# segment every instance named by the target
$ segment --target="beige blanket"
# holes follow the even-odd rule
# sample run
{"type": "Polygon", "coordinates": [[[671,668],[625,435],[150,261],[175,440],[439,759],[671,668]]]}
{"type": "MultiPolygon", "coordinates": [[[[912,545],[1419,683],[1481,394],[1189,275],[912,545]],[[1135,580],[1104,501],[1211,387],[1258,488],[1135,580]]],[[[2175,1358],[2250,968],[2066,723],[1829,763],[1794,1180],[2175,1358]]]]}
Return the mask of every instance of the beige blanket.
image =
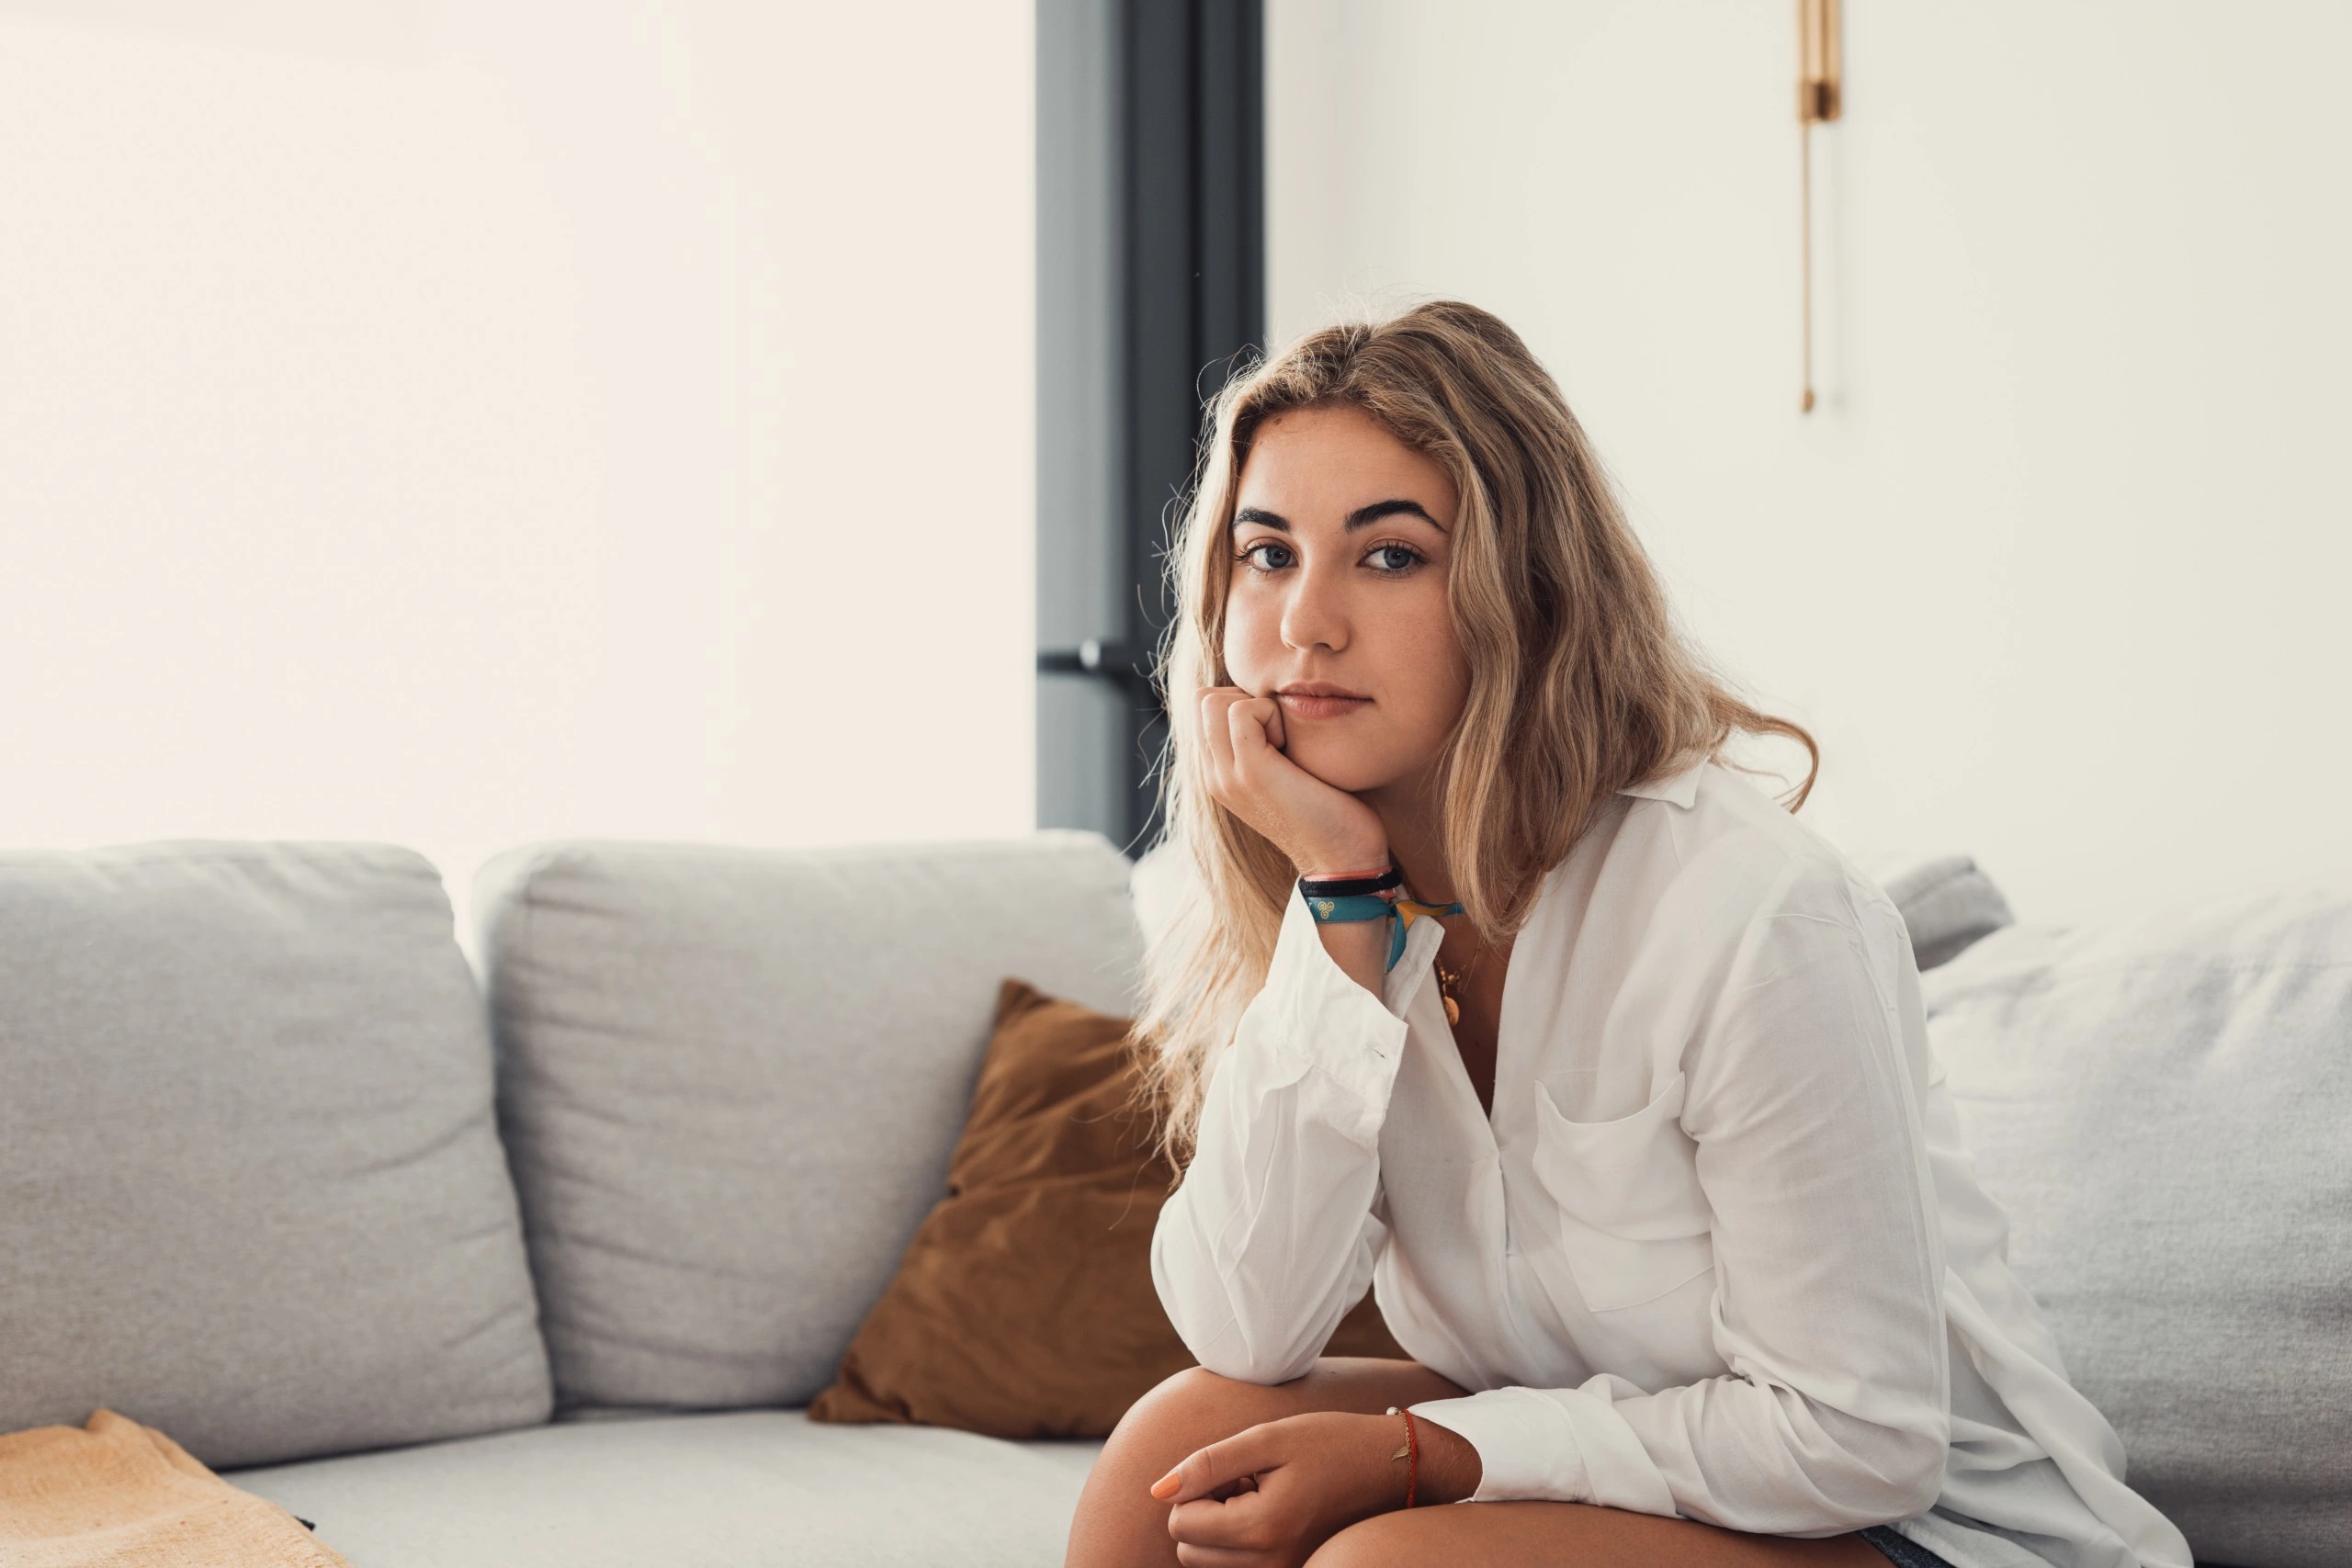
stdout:
{"type": "Polygon", "coordinates": [[[227,1484],[164,1435],[107,1410],[98,1410],[82,1429],[59,1425],[0,1436],[0,1561],[12,1568],[348,1568],[344,1558],[323,1546],[284,1508],[227,1484]]]}

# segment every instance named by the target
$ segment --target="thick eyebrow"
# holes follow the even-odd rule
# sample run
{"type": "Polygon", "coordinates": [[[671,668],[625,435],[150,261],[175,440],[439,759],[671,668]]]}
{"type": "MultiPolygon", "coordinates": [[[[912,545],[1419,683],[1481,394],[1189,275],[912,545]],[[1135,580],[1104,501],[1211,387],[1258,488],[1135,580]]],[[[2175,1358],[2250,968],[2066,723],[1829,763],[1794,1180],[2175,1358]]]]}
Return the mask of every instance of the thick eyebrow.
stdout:
{"type": "MultiPolygon", "coordinates": [[[[1419,502],[1408,499],[1397,498],[1376,502],[1357,509],[1347,516],[1343,525],[1344,531],[1353,533],[1390,515],[1405,514],[1419,517],[1442,533],[1447,531],[1419,502]]],[[[1290,523],[1280,515],[1258,507],[1246,506],[1238,509],[1232,521],[1232,526],[1254,524],[1286,533],[1291,531],[1290,523]]]]}
{"type": "Polygon", "coordinates": [[[1377,502],[1360,508],[1349,514],[1344,525],[1345,531],[1353,532],[1390,515],[1406,514],[1419,517],[1442,533],[1447,531],[1420,503],[1410,500],[1398,498],[1377,502]]]}

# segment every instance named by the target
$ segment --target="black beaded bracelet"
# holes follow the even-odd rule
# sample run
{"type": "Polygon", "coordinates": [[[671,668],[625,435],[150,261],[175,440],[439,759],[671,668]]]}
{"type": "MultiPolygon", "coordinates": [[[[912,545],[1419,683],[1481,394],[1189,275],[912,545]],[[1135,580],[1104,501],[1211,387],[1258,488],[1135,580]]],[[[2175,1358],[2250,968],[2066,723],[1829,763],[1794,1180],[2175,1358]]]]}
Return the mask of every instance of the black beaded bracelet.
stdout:
{"type": "Polygon", "coordinates": [[[1402,888],[1404,882],[1402,870],[1393,863],[1385,872],[1373,876],[1319,878],[1302,877],[1299,881],[1300,891],[1308,898],[1335,898],[1382,895],[1402,888]]]}

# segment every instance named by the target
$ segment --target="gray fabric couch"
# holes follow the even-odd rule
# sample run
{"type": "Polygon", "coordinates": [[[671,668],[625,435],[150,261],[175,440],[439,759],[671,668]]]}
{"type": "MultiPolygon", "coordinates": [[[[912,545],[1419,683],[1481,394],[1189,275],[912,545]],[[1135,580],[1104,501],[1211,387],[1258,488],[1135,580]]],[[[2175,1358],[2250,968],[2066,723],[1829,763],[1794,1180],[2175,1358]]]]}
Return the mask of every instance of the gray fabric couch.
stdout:
{"type": "MultiPolygon", "coordinates": [[[[357,1566],[1055,1564],[1094,1444],[1002,1442],[940,1429],[812,1426],[797,1409],[824,1383],[939,1189],[1005,975],[1108,1009],[1125,1005],[1139,949],[1125,862],[1098,839],[1049,833],[1022,842],[815,853],[582,843],[518,850],[483,873],[479,986],[455,940],[438,874],[413,853],[372,845],[175,844],[74,854],[0,853],[0,1430],[82,1419],[101,1404],[163,1428],[237,1483],[300,1514],[357,1566]]],[[[1889,878],[1925,956],[1931,1022],[1990,1185],[2015,1213],[2017,1262],[2048,1306],[2076,1375],[2123,1430],[2139,1484],[2179,1519],[2205,1559],[2258,1568],[2352,1563],[2352,902],[2312,898],[2086,933],[2011,929],[1996,891],[1963,859],[1889,878]]]]}

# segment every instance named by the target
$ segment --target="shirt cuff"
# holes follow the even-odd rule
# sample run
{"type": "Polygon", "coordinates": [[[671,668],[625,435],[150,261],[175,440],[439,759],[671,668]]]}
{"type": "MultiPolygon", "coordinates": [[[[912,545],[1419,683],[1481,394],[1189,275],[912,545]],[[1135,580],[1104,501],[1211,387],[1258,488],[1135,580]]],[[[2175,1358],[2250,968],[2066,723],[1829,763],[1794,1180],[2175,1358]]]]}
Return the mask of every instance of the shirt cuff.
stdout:
{"type": "Polygon", "coordinates": [[[1460,1398],[1423,1402],[1410,1407],[1412,1414],[1455,1433],[1470,1443],[1481,1461],[1481,1477],[1476,1490],[1465,1502],[1532,1499],[1585,1503],[1591,1500],[1581,1453],[1565,1411],[1556,1403],[1532,1390],[1513,1387],[1485,1391],[1460,1398]]]}
{"type": "Polygon", "coordinates": [[[1366,1110],[1363,1124],[1348,1130],[1351,1139],[1369,1147],[1375,1144],[1408,1032],[1400,1012],[1350,976],[1330,956],[1302,896],[1289,897],[1264,987],[1245,1012],[1237,1033],[1236,1049],[1254,1048],[1288,1064],[1297,1072],[1318,1071],[1344,1087],[1366,1110]]]}
{"type": "Polygon", "coordinates": [[[1679,1513],[1669,1488],[1631,1427],[1617,1414],[1605,1392],[1595,1393],[1590,1383],[1582,1389],[1540,1390],[1514,1386],[1485,1391],[1462,1398],[1424,1402],[1410,1407],[1413,1414],[1464,1437],[1478,1454],[1483,1471],[1477,1489],[1466,1501],[1541,1500],[1589,1503],[1673,1517],[1679,1513]]]}

